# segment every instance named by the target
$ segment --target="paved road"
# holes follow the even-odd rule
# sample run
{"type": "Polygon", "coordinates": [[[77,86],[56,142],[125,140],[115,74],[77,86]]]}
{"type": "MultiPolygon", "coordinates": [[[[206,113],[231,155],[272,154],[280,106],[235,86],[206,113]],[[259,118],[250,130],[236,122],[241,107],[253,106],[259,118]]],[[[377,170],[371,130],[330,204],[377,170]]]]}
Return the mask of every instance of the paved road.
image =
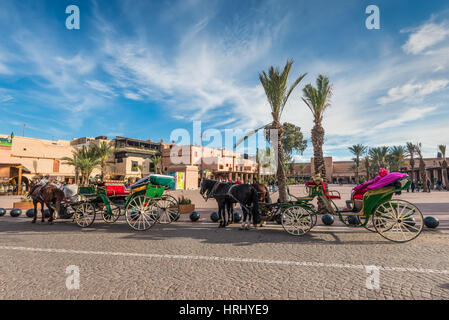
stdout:
{"type": "Polygon", "coordinates": [[[82,230],[72,223],[61,221],[54,225],[32,225],[29,219],[4,217],[0,220],[0,299],[197,299],[449,299],[449,234],[427,231],[414,241],[406,244],[395,244],[367,231],[334,227],[318,227],[308,235],[299,238],[288,235],[277,225],[257,230],[242,231],[236,226],[223,230],[212,224],[179,223],[168,226],[157,226],[147,232],[135,233],[123,222],[111,225],[97,221],[91,229],[82,230]],[[80,290],[67,290],[66,285],[66,268],[70,265],[77,265],[80,271],[80,290]],[[380,267],[380,290],[369,290],[366,286],[367,274],[365,267],[371,265],[380,267]]]}

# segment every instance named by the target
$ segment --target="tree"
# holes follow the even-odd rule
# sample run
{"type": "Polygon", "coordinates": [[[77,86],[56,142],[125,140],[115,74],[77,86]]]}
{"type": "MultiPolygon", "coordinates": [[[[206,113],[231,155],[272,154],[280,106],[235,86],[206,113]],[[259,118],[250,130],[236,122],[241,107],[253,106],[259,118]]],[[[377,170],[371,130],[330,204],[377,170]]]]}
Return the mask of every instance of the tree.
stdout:
{"type": "Polygon", "coordinates": [[[330,99],[332,95],[332,86],[329,82],[329,79],[325,76],[319,75],[316,81],[316,89],[309,83],[303,90],[304,97],[302,99],[312,113],[314,118],[314,126],[311,131],[313,148],[314,148],[314,168],[315,174],[320,173],[325,182],[326,180],[326,171],[323,154],[322,147],[324,143],[324,138],[325,132],[322,126],[322,122],[325,110],[330,106],[330,99]]]}
{"type": "Polygon", "coordinates": [[[389,163],[390,167],[390,171],[399,171],[404,165],[407,152],[407,149],[403,146],[394,146],[390,148],[390,152],[387,156],[387,160],[389,163]]]}
{"type": "Polygon", "coordinates": [[[445,188],[449,191],[448,177],[448,173],[447,168],[448,166],[446,158],[446,145],[439,145],[438,148],[442,154],[442,161],[440,165],[441,165],[442,169],[443,183],[445,188]]]}
{"type": "Polygon", "coordinates": [[[348,148],[350,151],[355,157],[354,159],[356,167],[354,171],[355,173],[355,178],[356,184],[359,184],[360,182],[359,177],[360,161],[360,157],[366,152],[367,148],[367,147],[361,144],[356,144],[358,145],[352,145],[354,146],[348,148]]]}
{"type": "Polygon", "coordinates": [[[95,148],[91,145],[88,147],[84,146],[78,149],[72,150],[72,158],[66,156],[60,160],[67,161],[64,163],[75,166],[75,172],[78,168],[81,173],[82,179],[81,184],[89,184],[89,178],[94,169],[101,167],[101,161],[95,151],[95,148]]]}
{"type": "Polygon", "coordinates": [[[69,165],[74,166],[75,176],[75,184],[79,184],[80,183],[79,178],[81,162],[79,159],[79,151],[80,150],[76,149],[72,151],[72,157],[64,157],[60,160],[66,161],[62,163],[69,165]]]}
{"type": "Polygon", "coordinates": [[[419,167],[420,175],[423,186],[423,191],[426,192],[430,192],[430,191],[427,185],[427,180],[428,180],[425,163],[423,159],[422,152],[422,145],[423,144],[419,143],[415,145],[415,149],[417,154],[419,158],[419,167]]]}
{"type": "Polygon", "coordinates": [[[162,163],[162,157],[160,156],[153,156],[152,155],[151,160],[154,165],[154,169],[156,174],[158,174],[162,172],[162,167],[161,169],[162,163]]]}
{"type": "Polygon", "coordinates": [[[271,113],[273,120],[270,126],[263,126],[268,128],[277,130],[277,145],[278,160],[277,167],[277,178],[279,186],[279,198],[281,202],[286,202],[287,197],[286,186],[286,180],[284,166],[284,150],[282,140],[285,130],[281,123],[281,117],[288,99],[295,88],[306,75],[305,73],[295,80],[292,85],[288,88],[288,80],[293,62],[293,60],[288,60],[282,72],[281,72],[279,68],[271,66],[269,69],[268,74],[264,71],[259,75],[259,79],[264,89],[268,101],[271,108],[271,113]]]}
{"type": "Polygon", "coordinates": [[[366,174],[366,179],[367,181],[370,180],[370,159],[369,155],[366,155],[364,159],[364,163],[366,174]]]}
{"type": "MultiPolygon", "coordinates": [[[[307,147],[307,142],[304,138],[300,127],[288,122],[284,122],[282,125],[284,129],[284,133],[282,137],[282,146],[284,154],[284,157],[291,156],[295,152],[302,154],[307,147]]],[[[270,130],[265,130],[266,141],[270,141],[270,130]]]]}
{"type": "Polygon", "coordinates": [[[386,164],[386,160],[388,153],[389,148],[385,146],[381,146],[383,147],[378,147],[370,148],[368,152],[371,161],[372,161],[374,168],[375,172],[380,170],[380,168],[385,168],[386,164]]]}
{"type": "Polygon", "coordinates": [[[415,163],[414,156],[416,152],[416,147],[413,143],[409,142],[407,142],[406,145],[407,151],[407,155],[410,159],[411,175],[411,179],[414,183],[415,182],[414,171],[415,163]]]}
{"type": "Polygon", "coordinates": [[[107,165],[107,161],[115,152],[115,148],[112,141],[108,143],[104,141],[98,144],[96,143],[91,144],[91,146],[93,150],[92,151],[99,160],[100,161],[101,173],[101,180],[104,180],[105,174],[105,170],[107,165]]]}

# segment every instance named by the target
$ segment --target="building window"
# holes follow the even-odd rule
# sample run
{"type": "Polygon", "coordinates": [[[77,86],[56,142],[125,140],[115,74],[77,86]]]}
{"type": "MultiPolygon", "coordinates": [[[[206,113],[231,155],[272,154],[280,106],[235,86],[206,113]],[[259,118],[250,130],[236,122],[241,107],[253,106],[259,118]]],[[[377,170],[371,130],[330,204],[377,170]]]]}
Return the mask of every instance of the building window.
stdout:
{"type": "Polygon", "coordinates": [[[131,166],[131,171],[135,172],[139,171],[138,162],[136,161],[132,161],[131,166]]]}

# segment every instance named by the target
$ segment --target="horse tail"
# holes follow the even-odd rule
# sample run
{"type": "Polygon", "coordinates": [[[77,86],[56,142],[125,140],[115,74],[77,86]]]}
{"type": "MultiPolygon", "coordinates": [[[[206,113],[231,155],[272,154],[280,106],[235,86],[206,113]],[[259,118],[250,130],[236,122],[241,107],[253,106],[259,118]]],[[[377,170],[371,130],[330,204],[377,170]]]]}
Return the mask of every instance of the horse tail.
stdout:
{"type": "Polygon", "coordinates": [[[256,226],[259,221],[259,196],[257,191],[253,186],[251,195],[252,199],[252,206],[253,224],[256,226]]]}

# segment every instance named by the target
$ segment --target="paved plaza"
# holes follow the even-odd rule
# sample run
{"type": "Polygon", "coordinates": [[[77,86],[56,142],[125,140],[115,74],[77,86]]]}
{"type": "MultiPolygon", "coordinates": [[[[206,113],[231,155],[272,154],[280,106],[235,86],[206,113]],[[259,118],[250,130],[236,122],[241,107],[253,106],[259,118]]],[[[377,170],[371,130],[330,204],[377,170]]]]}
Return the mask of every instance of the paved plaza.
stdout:
{"type": "MultiPolygon", "coordinates": [[[[375,234],[362,229],[344,227],[337,223],[330,227],[320,224],[304,237],[294,237],[286,233],[281,226],[273,224],[256,230],[240,231],[238,224],[222,230],[209,221],[209,214],[214,206],[213,202],[201,203],[199,199],[193,199],[202,215],[199,223],[188,222],[187,216],[183,216],[180,222],[167,226],[158,225],[144,233],[133,232],[123,220],[109,226],[98,217],[91,229],[81,229],[69,220],[60,220],[54,225],[31,224],[28,217],[13,218],[8,215],[0,218],[0,299],[259,299],[449,299],[449,205],[447,192],[405,193],[399,197],[415,203],[425,214],[440,218],[440,227],[434,231],[427,229],[414,241],[403,244],[392,243],[375,234]],[[80,275],[80,289],[67,290],[66,283],[68,266],[78,266],[80,275]],[[366,266],[376,266],[379,271],[379,288],[367,288],[367,280],[372,274],[367,272],[366,266]]],[[[348,199],[351,187],[334,186],[348,199]]],[[[303,192],[302,187],[293,187],[292,193],[299,195],[303,192]]],[[[0,198],[0,206],[6,206],[8,199],[0,198]]],[[[195,191],[184,192],[193,195],[195,191]]]]}

